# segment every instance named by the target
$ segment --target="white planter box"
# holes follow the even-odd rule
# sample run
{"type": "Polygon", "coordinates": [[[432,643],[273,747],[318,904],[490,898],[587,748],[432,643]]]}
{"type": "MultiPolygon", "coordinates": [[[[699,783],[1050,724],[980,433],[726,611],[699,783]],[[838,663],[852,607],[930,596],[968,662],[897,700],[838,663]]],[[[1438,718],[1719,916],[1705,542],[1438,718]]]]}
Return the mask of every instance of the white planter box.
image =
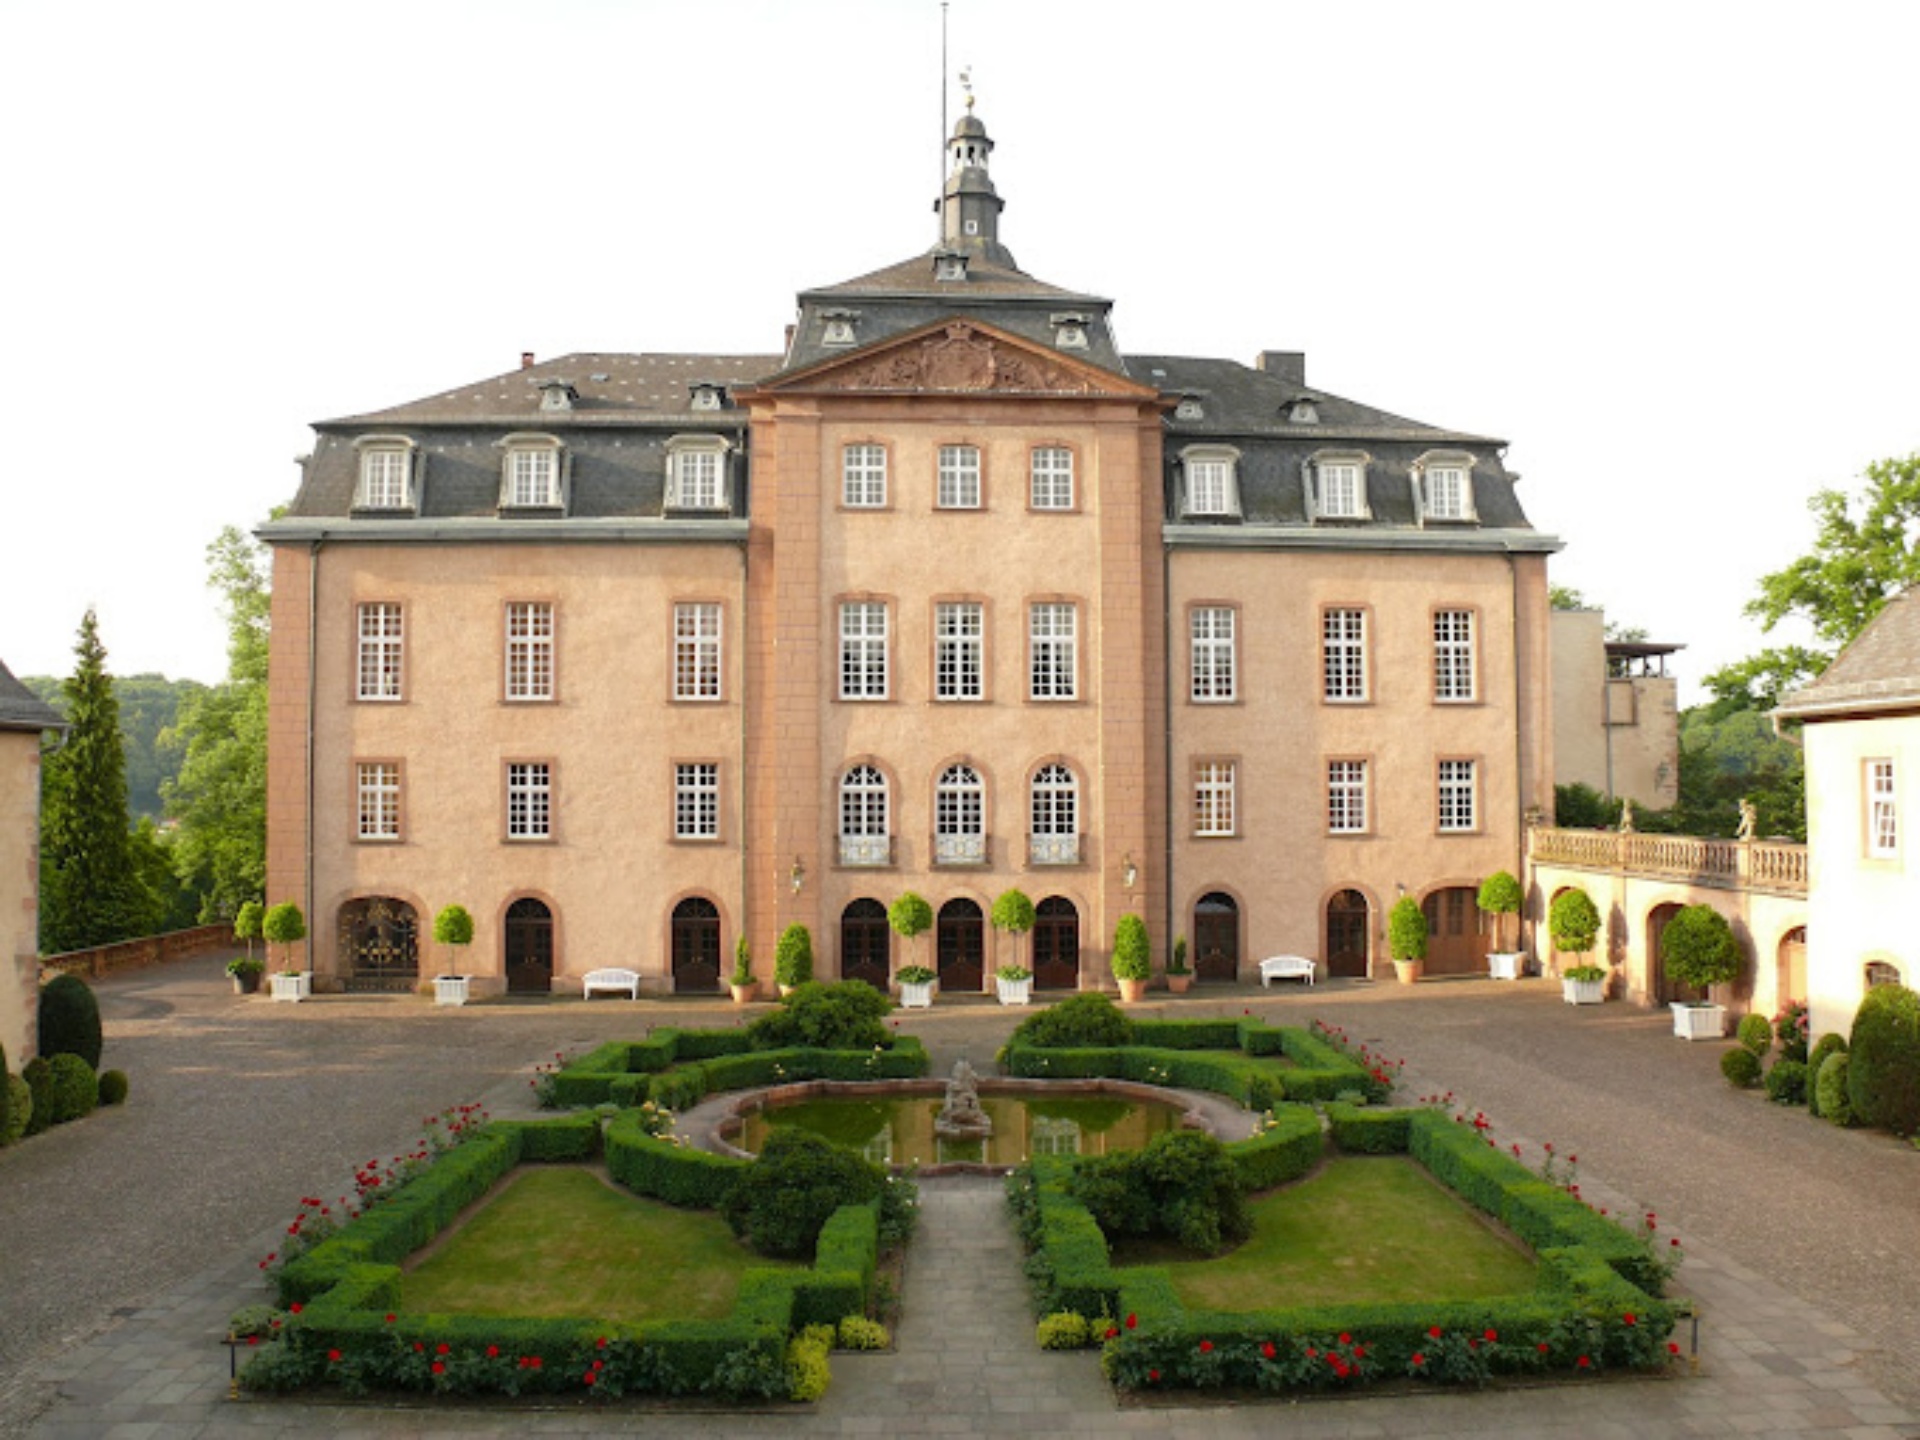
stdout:
{"type": "Polygon", "coordinates": [[[901,1004],[903,1008],[930,1008],[938,981],[931,981],[918,984],[901,983],[901,1004]]]}
{"type": "Polygon", "coordinates": [[[1525,957],[1523,952],[1491,952],[1487,957],[1491,978],[1498,980],[1518,980],[1521,976],[1525,957]]]}
{"type": "Polygon", "coordinates": [[[1670,1001],[1675,1036],[1688,1040],[1724,1038],[1726,1007],[1716,1004],[1694,1005],[1670,1001]]]}
{"type": "Polygon", "coordinates": [[[1003,1005],[1013,1005],[1024,1006],[1030,1003],[1032,980],[1010,981],[996,977],[999,1002],[1003,1005]]]}
{"type": "Polygon", "coordinates": [[[469,977],[463,976],[435,977],[435,1004],[440,1005],[464,1006],[467,1002],[469,997],[469,977]]]}
{"type": "Polygon", "coordinates": [[[306,972],[291,974],[274,973],[270,976],[271,986],[271,998],[276,1001],[298,1002],[311,996],[311,975],[306,972]]]}
{"type": "Polygon", "coordinates": [[[1606,980],[1573,980],[1562,977],[1564,1003],[1579,1005],[1597,1005],[1603,1003],[1606,980]]]}

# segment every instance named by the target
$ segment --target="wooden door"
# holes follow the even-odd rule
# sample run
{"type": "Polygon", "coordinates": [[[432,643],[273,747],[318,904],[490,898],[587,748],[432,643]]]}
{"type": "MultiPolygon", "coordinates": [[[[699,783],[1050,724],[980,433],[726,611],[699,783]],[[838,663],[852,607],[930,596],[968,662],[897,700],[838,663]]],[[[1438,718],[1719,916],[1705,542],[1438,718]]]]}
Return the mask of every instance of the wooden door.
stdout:
{"type": "Polygon", "coordinates": [[[853,902],[843,912],[841,923],[841,977],[845,980],[860,980],[885,993],[890,982],[890,931],[885,908],[875,899],[861,899],[853,902]]]}
{"type": "Polygon", "coordinates": [[[677,905],[672,915],[671,960],[673,986],[676,993],[713,993],[721,989],[720,950],[720,921],[717,907],[705,898],[691,897],[677,905]]]}
{"type": "Polygon", "coordinates": [[[1197,980],[1237,981],[1239,977],[1240,951],[1238,906],[1230,896],[1215,892],[1202,897],[1195,907],[1193,921],[1194,972],[1197,980]]]}
{"type": "Polygon", "coordinates": [[[1036,908],[1036,920],[1032,934],[1034,985],[1036,990],[1073,990],[1079,987],[1079,924],[1077,910],[1071,902],[1061,897],[1052,897],[1042,901],[1036,908]]]}
{"type": "Polygon", "coordinates": [[[1342,890],[1328,901],[1326,916],[1326,958],[1329,977],[1366,978],[1369,974],[1369,940],[1370,916],[1365,896],[1354,890],[1342,890]]]}
{"type": "Polygon", "coordinates": [[[524,898],[508,906],[505,919],[505,977],[508,993],[551,994],[554,964],[552,919],[550,909],[538,899],[524,898]]]}
{"type": "Polygon", "coordinates": [[[936,929],[937,973],[943,991],[959,993],[979,992],[983,987],[984,933],[984,915],[979,905],[968,899],[955,899],[942,906],[938,914],[936,929]]]}

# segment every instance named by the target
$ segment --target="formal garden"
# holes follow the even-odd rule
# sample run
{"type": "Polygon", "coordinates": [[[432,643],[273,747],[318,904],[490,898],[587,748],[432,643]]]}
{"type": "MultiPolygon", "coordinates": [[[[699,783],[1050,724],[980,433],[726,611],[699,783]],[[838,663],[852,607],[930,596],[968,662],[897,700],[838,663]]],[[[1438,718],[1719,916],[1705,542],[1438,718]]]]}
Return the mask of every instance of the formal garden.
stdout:
{"type": "MultiPolygon", "coordinates": [[[[499,1120],[470,1105],[433,1117],[416,1147],[358,1169],[352,1196],[305,1198],[279,1250],[259,1262],[273,1297],[232,1317],[240,1384],[251,1391],[440,1396],[695,1396],[731,1405],[816,1399],[828,1386],[832,1350],[886,1348],[899,1257],[913,1236],[921,1180],[911,1165],[890,1170],[779,1116],[751,1156],[687,1123],[709,1097],[927,1089],[928,1052],[888,1022],[891,1000],[863,984],[803,983],[747,1026],[668,1030],[543,1062],[528,1083],[551,1118],[499,1120]]],[[[1048,1144],[1007,1174],[1007,1199],[1026,1246],[1040,1348],[1094,1347],[1116,1388],[1299,1393],[1371,1385],[1483,1384],[1501,1377],[1657,1368],[1672,1356],[1676,1307],[1663,1294],[1679,1252],[1588,1207],[1565,1164],[1531,1171],[1446,1097],[1393,1106],[1397,1066],[1328,1026],[1272,1026],[1259,1019],[1138,1019],[1092,993],[1036,1010],[1016,1028],[978,1089],[1104,1087],[1231,1102],[1239,1139],[1178,1123],[1132,1149],[1081,1144],[1052,1120],[1048,1144]]],[[[977,1122],[971,1073],[917,1104],[977,1122]]]]}

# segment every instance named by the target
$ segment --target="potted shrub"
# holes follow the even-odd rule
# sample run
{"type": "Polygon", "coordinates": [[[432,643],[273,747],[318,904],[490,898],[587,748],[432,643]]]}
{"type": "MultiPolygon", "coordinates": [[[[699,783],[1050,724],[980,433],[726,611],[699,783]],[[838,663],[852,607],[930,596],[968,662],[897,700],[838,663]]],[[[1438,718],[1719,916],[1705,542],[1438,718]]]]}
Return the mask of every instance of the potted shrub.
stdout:
{"type": "MultiPolygon", "coordinates": [[[[888,909],[889,928],[908,942],[911,963],[917,937],[933,926],[935,917],[930,904],[915,892],[907,891],[902,893],[888,909]]],[[[913,962],[895,974],[902,988],[902,1004],[911,1008],[923,1008],[932,1004],[933,984],[937,977],[932,970],[913,962]],[[909,999],[907,987],[909,983],[926,988],[913,991],[918,999],[909,999]],[[908,981],[909,972],[919,975],[924,972],[925,980],[908,981]]]]}
{"type": "Polygon", "coordinates": [[[1494,918],[1495,948],[1488,953],[1489,972],[1493,979],[1515,980],[1519,978],[1524,957],[1517,947],[1506,945],[1509,916],[1517,916],[1522,904],[1522,891],[1519,881],[1509,872],[1501,870],[1489,876],[1480,887],[1477,898],[1478,909],[1494,918]]]}
{"type": "MultiPolygon", "coordinates": [[[[1590,954],[1596,944],[1601,921],[1597,908],[1584,890],[1570,889],[1556,896],[1549,907],[1548,924],[1552,943],[1556,952],[1580,956],[1590,954]]],[[[1573,1004],[1598,1004],[1603,1003],[1607,978],[1607,968],[1587,961],[1562,969],[1563,1001],[1573,1004]]]]}
{"type": "Polygon", "coordinates": [[[253,959],[253,942],[261,938],[264,908],[257,900],[249,900],[241,905],[234,918],[233,931],[235,938],[246,943],[246,958],[253,959]]]}
{"type": "Polygon", "coordinates": [[[1035,908],[1030,898],[1018,888],[1009,888],[994,901],[990,913],[990,922],[996,930],[1005,932],[1013,936],[1014,952],[1013,963],[1001,966],[997,972],[1000,999],[1003,1004],[1027,1004],[1030,997],[1032,974],[1020,962],[1020,938],[1031,931],[1036,921],[1035,908]],[[1024,986],[1017,991],[1019,998],[1009,1000],[1008,977],[1010,972],[1017,972],[1024,980],[1024,986]]]}
{"type": "Polygon", "coordinates": [[[750,944],[746,935],[742,934],[736,940],[734,966],[729,979],[729,988],[734,1005],[744,1005],[754,1000],[757,990],[757,982],[752,969],[750,944]]]}
{"type": "Polygon", "coordinates": [[[265,966],[263,960],[249,956],[235,956],[226,965],[226,972],[231,978],[235,992],[239,994],[251,994],[257,992],[265,966]]]}
{"type": "Polygon", "coordinates": [[[1016,962],[1000,966],[996,972],[997,992],[1000,1003],[1004,1005],[1026,1005],[1030,1002],[1033,976],[1030,970],[1016,962]]]}
{"type": "Polygon", "coordinates": [[[1123,914],[1117,922],[1113,950],[1110,963],[1124,1003],[1135,1003],[1144,997],[1151,974],[1151,956],[1149,940],[1143,920],[1137,915],[1123,914]]]}
{"type": "MultiPolygon", "coordinates": [[[[1745,959],[1725,917],[1708,905],[1698,904],[1682,908],[1667,924],[1661,936],[1660,947],[1665,973],[1669,980],[1700,991],[1738,979],[1745,959]]],[[[1726,1012],[1723,1005],[1707,1000],[1669,1002],[1676,1036],[1687,1039],[1720,1038],[1725,1034],[1726,1012]]]]}
{"type": "Polygon", "coordinates": [[[804,924],[795,921],[783,930],[777,941],[775,957],[775,979],[780,993],[784,998],[794,987],[812,980],[813,964],[810,932],[804,924]]]}
{"type": "Polygon", "coordinates": [[[1414,983],[1422,978],[1429,937],[1428,925],[1423,909],[1413,896],[1403,896],[1395,902],[1388,915],[1388,935],[1389,949],[1399,981],[1404,984],[1414,983]]]}
{"type": "Polygon", "coordinates": [[[283,902],[267,910],[262,920],[262,934],[269,947],[275,944],[282,946],[282,968],[271,977],[272,999],[297,1002],[311,995],[311,974],[292,969],[290,946],[305,939],[307,933],[301,908],[293,902],[283,902]]]}
{"type": "MultiPolygon", "coordinates": [[[[462,905],[450,904],[436,914],[433,926],[433,939],[437,943],[452,949],[469,945],[473,940],[474,925],[470,914],[462,905]]],[[[435,1002],[444,1005],[465,1005],[469,995],[469,976],[464,973],[450,973],[435,978],[435,1002]]]]}
{"type": "Polygon", "coordinates": [[[1185,994],[1192,984],[1194,976],[1188,965],[1188,941],[1184,935],[1175,938],[1166,972],[1166,979],[1169,991],[1174,994],[1185,994]]]}
{"type": "Polygon", "coordinates": [[[936,973],[930,968],[920,965],[910,965],[900,969],[897,973],[901,994],[901,1005],[905,1008],[927,1008],[931,1006],[937,980],[936,973]]]}

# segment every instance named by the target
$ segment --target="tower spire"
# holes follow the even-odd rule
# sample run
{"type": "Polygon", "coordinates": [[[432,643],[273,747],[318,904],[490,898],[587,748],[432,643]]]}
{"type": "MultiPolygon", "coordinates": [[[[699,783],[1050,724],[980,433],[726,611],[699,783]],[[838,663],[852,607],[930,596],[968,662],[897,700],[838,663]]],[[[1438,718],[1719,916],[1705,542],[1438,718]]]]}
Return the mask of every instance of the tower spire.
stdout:
{"type": "Polygon", "coordinates": [[[947,144],[948,166],[941,207],[942,221],[942,249],[975,257],[1004,268],[1017,269],[1016,261],[998,237],[998,217],[1003,206],[987,171],[993,144],[984,125],[974,113],[975,98],[969,69],[961,71],[960,79],[965,95],[966,112],[955,125],[947,144]]]}

